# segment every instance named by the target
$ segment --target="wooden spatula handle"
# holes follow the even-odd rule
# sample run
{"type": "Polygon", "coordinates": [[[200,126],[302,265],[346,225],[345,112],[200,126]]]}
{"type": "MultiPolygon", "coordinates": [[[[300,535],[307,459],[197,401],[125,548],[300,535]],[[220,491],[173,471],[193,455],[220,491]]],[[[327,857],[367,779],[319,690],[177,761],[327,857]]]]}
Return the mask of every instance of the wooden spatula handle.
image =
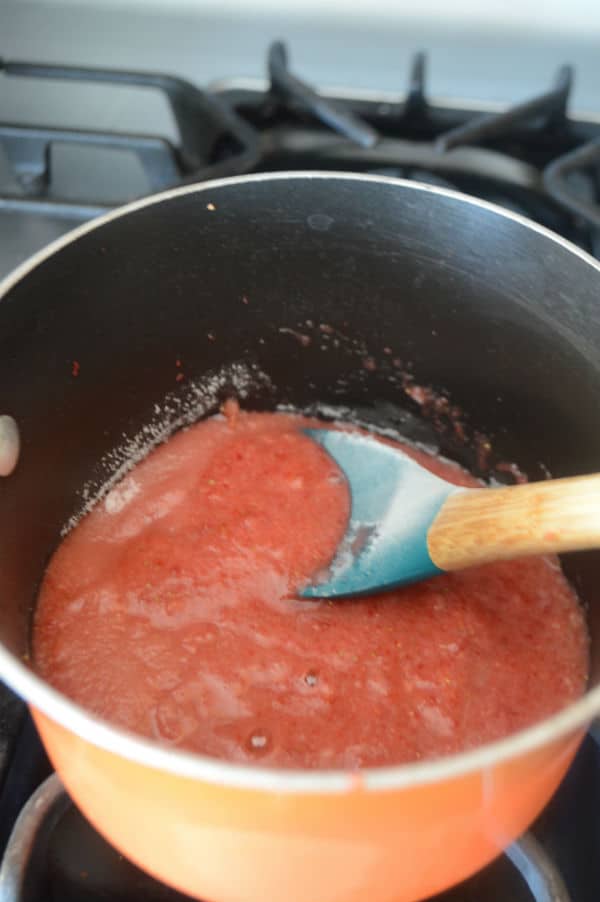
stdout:
{"type": "Polygon", "coordinates": [[[444,503],[428,532],[428,549],[434,564],[442,570],[451,571],[496,560],[507,559],[534,554],[588,549],[600,546],[600,474],[493,489],[469,489],[452,494],[444,503]]]}

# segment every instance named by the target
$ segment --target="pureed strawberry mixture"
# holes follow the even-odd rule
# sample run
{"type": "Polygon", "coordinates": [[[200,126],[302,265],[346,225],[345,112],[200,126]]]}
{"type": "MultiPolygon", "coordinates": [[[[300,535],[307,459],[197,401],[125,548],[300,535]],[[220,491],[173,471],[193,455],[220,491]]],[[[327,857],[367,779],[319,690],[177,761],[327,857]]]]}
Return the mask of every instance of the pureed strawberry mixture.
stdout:
{"type": "MultiPolygon", "coordinates": [[[[107,720],[164,743],[233,761],[306,768],[354,768],[433,758],[476,746],[520,729],[556,711],[583,693],[588,669],[588,638],[581,608],[554,558],[533,558],[450,574],[375,598],[338,602],[296,600],[295,589],[329,563],[345,530],[350,502],[344,479],[323,450],[300,431],[315,422],[291,415],[242,413],[228,403],[225,417],[212,418],[174,436],[142,462],[67,536],[51,560],[40,593],[33,634],[34,663],[38,672],[62,692],[107,720]]],[[[451,463],[402,446],[423,465],[456,484],[476,485],[472,477],[451,463]]]]}

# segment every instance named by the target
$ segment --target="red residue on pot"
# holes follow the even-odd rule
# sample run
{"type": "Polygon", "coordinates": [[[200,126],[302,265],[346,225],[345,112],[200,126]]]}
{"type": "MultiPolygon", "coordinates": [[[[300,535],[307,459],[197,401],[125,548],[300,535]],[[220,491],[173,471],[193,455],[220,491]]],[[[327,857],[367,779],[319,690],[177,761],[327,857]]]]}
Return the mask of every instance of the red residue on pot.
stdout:
{"type": "Polygon", "coordinates": [[[528,480],[526,476],[515,462],[505,462],[503,461],[496,464],[494,469],[498,472],[509,474],[513,478],[515,483],[520,484],[526,483],[528,480]]]}
{"type": "Polygon", "coordinates": [[[485,472],[491,470],[491,462],[492,446],[490,440],[484,435],[476,431],[473,436],[473,443],[472,441],[476,456],[477,467],[481,472],[485,472]]]}
{"type": "MultiPolygon", "coordinates": [[[[452,424],[455,436],[459,442],[463,444],[467,442],[467,437],[465,427],[462,421],[458,417],[454,419],[452,424]]],[[[454,409],[458,411],[460,409],[456,408],[454,409]]]]}
{"type": "Polygon", "coordinates": [[[179,382],[183,381],[185,377],[183,373],[182,372],[178,372],[175,377],[177,382],[179,382]]]}
{"type": "Polygon", "coordinates": [[[462,411],[458,406],[452,404],[447,396],[435,391],[430,387],[421,385],[415,382],[414,377],[405,371],[402,375],[402,384],[405,394],[419,406],[424,416],[432,420],[438,431],[446,431],[450,427],[454,432],[456,437],[462,441],[467,436],[462,421],[462,411]]]}
{"type": "MultiPolygon", "coordinates": [[[[495,473],[504,473],[512,477],[515,483],[527,482],[527,477],[515,462],[496,462],[491,441],[485,434],[475,431],[469,424],[469,420],[460,406],[454,404],[447,394],[417,382],[412,372],[413,363],[393,355],[393,349],[386,345],[380,354],[375,356],[361,339],[353,338],[341,329],[328,323],[317,323],[308,319],[298,323],[298,327],[315,330],[314,338],[303,332],[287,327],[280,327],[278,332],[291,335],[304,347],[308,347],[314,339],[320,339],[318,346],[323,353],[333,348],[343,348],[360,362],[353,376],[364,383],[367,378],[366,373],[380,372],[387,381],[400,385],[403,392],[417,406],[422,417],[431,422],[436,432],[463,447],[471,448],[474,455],[474,464],[481,475],[491,476],[495,473]]],[[[347,381],[338,379],[338,386],[349,385],[347,381]]],[[[348,323],[342,323],[342,327],[347,327],[348,323]]]]}
{"type": "Polygon", "coordinates": [[[405,393],[416,403],[420,406],[424,406],[429,399],[431,392],[422,386],[412,384],[406,380],[404,386],[405,393]]]}
{"type": "Polygon", "coordinates": [[[243,295],[241,299],[243,304],[246,305],[250,304],[249,303],[249,299],[246,297],[248,296],[243,295]]]}
{"type": "Polygon", "coordinates": [[[419,406],[421,415],[426,419],[430,420],[438,433],[445,434],[451,433],[456,441],[463,446],[470,446],[474,451],[476,467],[481,474],[502,473],[511,475],[515,483],[521,484],[529,481],[527,477],[515,462],[501,461],[496,463],[493,459],[493,446],[488,436],[483,433],[469,428],[467,419],[461,407],[455,404],[445,395],[435,391],[430,387],[416,383],[413,376],[404,370],[402,374],[402,385],[404,393],[419,406]]]}
{"type": "Polygon", "coordinates": [[[288,334],[295,338],[299,343],[303,347],[307,347],[311,344],[312,340],[310,336],[306,334],[287,327],[280,327],[278,331],[283,334],[288,334]]]}
{"type": "Polygon", "coordinates": [[[220,409],[222,414],[231,426],[235,426],[240,414],[240,406],[238,401],[234,398],[229,398],[222,404],[220,409]]]}
{"type": "Polygon", "coordinates": [[[79,361],[75,360],[72,362],[72,366],[71,373],[73,377],[77,377],[79,375],[80,371],[80,365],[79,361]]]}

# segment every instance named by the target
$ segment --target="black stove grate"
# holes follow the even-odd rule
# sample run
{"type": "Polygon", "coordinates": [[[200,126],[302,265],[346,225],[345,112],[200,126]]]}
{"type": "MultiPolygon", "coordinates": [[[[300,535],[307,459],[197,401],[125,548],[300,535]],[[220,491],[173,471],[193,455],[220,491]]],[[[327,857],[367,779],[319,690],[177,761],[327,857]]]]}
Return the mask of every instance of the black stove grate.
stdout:
{"type": "Polygon", "coordinates": [[[153,193],[181,183],[276,169],[320,168],[382,173],[447,185],[522,212],[592,251],[597,250],[600,225],[600,122],[568,117],[567,110],[573,75],[570,66],[561,67],[552,86],[535,97],[494,114],[428,100],[426,88],[426,58],[418,53],[411,66],[406,94],[395,101],[323,95],[291,72],[285,45],[276,41],[268,50],[268,83],[262,88],[201,90],[186,80],[163,74],[45,65],[21,62],[0,61],[0,71],[7,78],[21,77],[134,86],[162,91],[170,106],[180,135],[175,145],[161,136],[140,136],[0,124],[0,147],[9,163],[10,177],[0,184],[0,202],[19,209],[55,212],[83,220],[131,197],[100,194],[89,170],[75,195],[73,185],[61,188],[60,159],[66,145],[83,153],[90,148],[134,153],[141,165],[146,179],[138,194],[153,193]]]}

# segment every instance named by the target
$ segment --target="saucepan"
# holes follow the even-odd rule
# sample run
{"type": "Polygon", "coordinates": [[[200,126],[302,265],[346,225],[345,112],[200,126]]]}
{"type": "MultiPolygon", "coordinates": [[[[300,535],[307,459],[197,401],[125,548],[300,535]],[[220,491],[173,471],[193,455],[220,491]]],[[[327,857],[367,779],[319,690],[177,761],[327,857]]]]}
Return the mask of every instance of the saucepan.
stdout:
{"type": "Polygon", "coordinates": [[[212,412],[231,394],[250,410],[289,405],[325,415],[339,412],[435,446],[480,473],[507,479],[516,465],[533,479],[597,471],[600,458],[600,266],[582,251],[521,217],[449,191],[386,178],[328,173],[276,173],[189,186],[132,204],[76,230],[26,262],[0,285],[0,413],[15,417],[23,440],[15,473],[0,481],[0,677],[29,703],[46,748],[69,793],[98,830],[133,861],[181,891],[215,902],[246,902],[284,898],[290,902],[412,902],[444,889],[484,866],[533,821],[564,776],[587,725],[600,710],[600,557],[595,552],[566,557],[564,567],[586,606],[591,638],[590,691],[570,707],[520,733],[453,757],[355,773],[281,770],[235,765],[170,748],[116,729],[78,707],[35,676],[27,652],[32,611],[46,563],[65,529],[119,471],[174,429],[212,412]]]}

